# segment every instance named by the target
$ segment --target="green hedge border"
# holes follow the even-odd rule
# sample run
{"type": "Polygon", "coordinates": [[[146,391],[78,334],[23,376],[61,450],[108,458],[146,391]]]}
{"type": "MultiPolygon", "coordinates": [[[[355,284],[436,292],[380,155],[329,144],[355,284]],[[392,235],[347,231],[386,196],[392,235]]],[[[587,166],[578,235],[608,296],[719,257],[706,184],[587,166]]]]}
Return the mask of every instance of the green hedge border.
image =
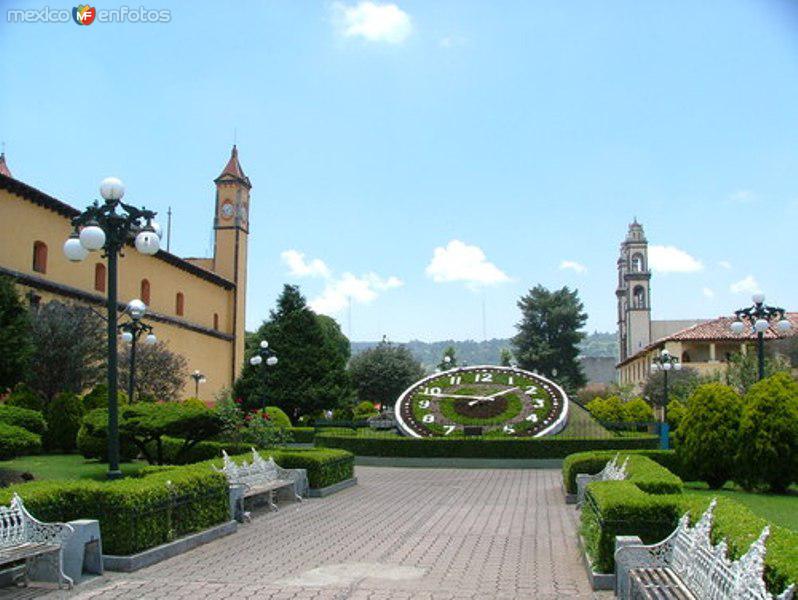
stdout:
{"type": "Polygon", "coordinates": [[[483,438],[465,439],[417,438],[359,437],[348,435],[334,435],[318,433],[315,438],[316,447],[333,448],[346,450],[358,456],[374,456],[415,458],[432,457],[455,458],[521,458],[525,459],[562,458],[577,452],[591,450],[602,450],[625,451],[637,449],[654,449],[658,444],[658,439],[654,436],[645,436],[625,438],[588,439],[547,437],[530,439],[497,439],[483,438]]]}
{"type": "Polygon", "coordinates": [[[680,472],[678,458],[673,450],[643,450],[609,451],[594,451],[572,454],[566,457],[562,464],[563,484],[566,492],[573,494],[577,492],[576,481],[577,474],[595,474],[601,471],[609,460],[618,454],[620,463],[629,457],[629,472],[634,483],[642,482],[641,488],[652,493],[680,493],[682,489],[682,481],[675,473],[680,472]],[[657,469],[645,464],[640,466],[637,457],[645,457],[656,463],[657,469]]]}

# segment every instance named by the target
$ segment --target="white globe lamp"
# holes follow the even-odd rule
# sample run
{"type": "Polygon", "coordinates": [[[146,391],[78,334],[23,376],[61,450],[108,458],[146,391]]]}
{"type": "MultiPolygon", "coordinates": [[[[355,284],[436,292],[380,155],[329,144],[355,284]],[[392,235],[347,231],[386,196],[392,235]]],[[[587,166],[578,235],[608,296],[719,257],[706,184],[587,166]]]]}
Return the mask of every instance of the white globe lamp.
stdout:
{"type": "Polygon", "coordinates": [[[72,262],[79,262],[83,260],[88,256],[89,252],[81,243],[76,233],[66,240],[63,247],[63,251],[68,260],[72,262]]]}
{"type": "Polygon", "coordinates": [[[131,343],[133,339],[133,335],[132,333],[128,331],[124,331],[121,336],[122,341],[126,343],[131,343]]]}
{"type": "Polygon", "coordinates": [[[273,366],[277,364],[278,360],[276,356],[271,356],[266,360],[266,364],[269,366],[273,366]]]}
{"type": "Polygon", "coordinates": [[[764,319],[757,319],[754,324],[754,330],[758,333],[764,333],[769,327],[769,322],[764,319]]]}
{"type": "Polygon", "coordinates": [[[100,185],[100,193],[105,200],[110,201],[114,201],[121,200],[125,192],[125,187],[123,183],[120,179],[113,177],[108,177],[103,180],[100,185]]]}
{"type": "Polygon", "coordinates": [[[780,333],[786,333],[790,330],[792,326],[790,320],[783,318],[777,322],[777,328],[780,333]]]}
{"type": "Polygon", "coordinates": [[[127,309],[133,319],[137,320],[143,317],[146,312],[147,308],[144,302],[139,299],[132,299],[128,304],[127,309]]]}
{"type": "Polygon", "coordinates": [[[158,236],[154,231],[144,230],[137,234],[135,241],[135,248],[141,253],[147,255],[154,255],[160,250],[160,240],[158,236]]]}
{"type": "Polygon", "coordinates": [[[254,366],[260,365],[262,363],[263,359],[260,355],[256,355],[250,358],[250,364],[254,366]]]}
{"type": "Polygon", "coordinates": [[[153,334],[151,333],[147,335],[146,340],[145,340],[147,345],[155,345],[157,342],[157,337],[153,334]]]}
{"type": "Polygon", "coordinates": [[[105,232],[98,225],[94,224],[95,225],[89,225],[81,229],[79,236],[80,243],[86,250],[93,251],[100,250],[105,245],[106,239],[105,232]]]}
{"type": "Polygon", "coordinates": [[[733,322],[732,323],[730,327],[733,333],[738,335],[743,333],[745,328],[744,324],[741,320],[737,320],[733,322]]]}

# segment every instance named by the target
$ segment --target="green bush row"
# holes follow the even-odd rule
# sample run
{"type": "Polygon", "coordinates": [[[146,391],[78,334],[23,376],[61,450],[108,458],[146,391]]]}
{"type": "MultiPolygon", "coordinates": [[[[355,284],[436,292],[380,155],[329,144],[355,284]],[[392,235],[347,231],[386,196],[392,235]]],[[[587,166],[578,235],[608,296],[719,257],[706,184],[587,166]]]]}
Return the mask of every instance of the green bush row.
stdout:
{"type": "Polygon", "coordinates": [[[21,455],[34,454],[41,452],[42,446],[41,436],[20,427],[0,422],[0,460],[7,460],[21,455]]]}
{"type": "Polygon", "coordinates": [[[563,458],[576,452],[591,450],[616,450],[651,449],[656,448],[658,441],[655,436],[642,436],[618,438],[590,439],[562,438],[510,439],[498,439],[480,438],[466,439],[416,438],[360,437],[345,435],[318,433],[315,438],[316,447],[337,448],[347,450],[358,456],[473,458],[523,458],[527,459],[548,458],[563,458]]]}
{"type": "Polygon", "coordinates": [[[570,455],[564,459],[562,468],[563,478],[563,484],[567,492],[576,493],[576,476],[581,473],[588,474],[595,474],[601,471],[617,453],[621,463],[629,456],[630,460],[627,471],[632,481],[650,493],[680,493],[682,489],[682,480],[673,473],[678,471],[678,458],[673,450],[634,450],[619,452],[610,450],[604,451],[583,452],[570,455]],[[649,459],[643,462],[636,460],[642,457],[649,459]],[[655,462],[653,466],[647,463],[655,462]]]}
{"type": "MultiPolygon", "coordinates": [[[[610,481],[591,484],[588,489],[586,501],[581,512],[581,532],[584,538],[586,549],[596,571],[610,573],[614,571],[614,538],[619,535],[637,535],[647,544],[660,542],[676,528],[680,516],[689,511],[692,524],[699,518],[708,505],[708,496],[687,493],[670,495],[647,494],[631,481],[610,481]]],[[[765,581],[771,593],[779,593],[790,582],[798,582],[798,533],[774,524],[754,515],[747,507],[729,498],[719,497],[713,520],[712,539],[716,543],[723,539],[727,541],[731,558],[737,558],[747,551],[751,543],[758,537],[765,525],[770,525],[770,536],[766,544],[765,581]]]]}
{"type": "Polygon", "coordinates": [[[66,521],[82,518],[99,519],[105,553],[128,555],[168,542],[193,532],[203,530],[223,522],[229,518],[229,502],[227,481],[223,475],[212,470],[206,464],[181,467],[147,467],[136,476],[113,481],[40,481],[23,484],[0,490],[0,504],[8,504],[14,491],[20,495],[29,511],[37,518],[44,521],[66,521]]]}
{"type": "Polygon", "coordinates": [[[0,423],[3,423],[23,428],[33,433],[41,435],[45,432],[46,426],[44,418],[41,412],[16,406],[5,404],[0,404],[0,423]]]}
{"type": "Polygon", "coordinates": [[[286,427],[285,430],[291,437],[291,441],[295,443],[313,443],[315,435],[315,428],[311,427],[286,427]]]}
{"type": "MultiPolygon", "coordinates": [[[[310,487],[321,488],[352,478],[354,474],[354,456],[347,451],[317,448],[306,449],[265,449],[258,451],[264,456],[271,455],[277,464],[285,468],[306,468],[310,487]]],[[[251,444],[205,441],[197,444],[183,455],[183,459],[187,462],[195,463],[219,458],[223,449],[231,456],[251,453],[251,444]]],[[[164,438],[164,455],[168,461],[178,460],[177,453],[182,444],[182,440],[171,438],[164,438]]]]}

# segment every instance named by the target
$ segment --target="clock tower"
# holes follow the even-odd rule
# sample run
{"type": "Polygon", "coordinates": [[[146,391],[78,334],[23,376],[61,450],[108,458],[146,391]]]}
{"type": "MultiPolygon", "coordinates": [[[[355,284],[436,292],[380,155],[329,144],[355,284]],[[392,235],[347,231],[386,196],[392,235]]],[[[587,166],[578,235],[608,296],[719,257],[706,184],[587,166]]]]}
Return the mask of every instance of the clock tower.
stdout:
{"type": "Polygon", "coordinates": [[[230,315],[236,340],[233,360],[234,378],[238,376],[238,370],[244,361],[245,309],[246,295],[250,192],[252,186],[249,179],[244,173],[238,158],[237,146],[233,145],[230,158],[222,172],[214,181],[216,189],[214,224],[214,245],[213,270],[221,276],[235,283],[234,300],[230,315]]]}

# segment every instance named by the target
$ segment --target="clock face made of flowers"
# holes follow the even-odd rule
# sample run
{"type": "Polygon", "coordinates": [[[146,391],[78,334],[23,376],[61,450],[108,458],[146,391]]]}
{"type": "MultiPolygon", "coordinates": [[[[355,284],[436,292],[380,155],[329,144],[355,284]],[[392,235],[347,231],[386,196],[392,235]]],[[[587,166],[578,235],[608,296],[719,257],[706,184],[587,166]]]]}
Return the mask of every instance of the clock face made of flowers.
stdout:
{"type": "Polygon", "coordinates": [[[483,435],[499,437],[538,437],[558,432],[566,425],[568,414],[568,400],[564,391],[555,383],[539,375],[513,367],[483,366],[469,366],[436,373],[420,380],[407,389],[398,399],[395,406],[396,420],[402,433],[414,437],[460,437],[464,435],[464,427],[481,425],[483,435]]]}

